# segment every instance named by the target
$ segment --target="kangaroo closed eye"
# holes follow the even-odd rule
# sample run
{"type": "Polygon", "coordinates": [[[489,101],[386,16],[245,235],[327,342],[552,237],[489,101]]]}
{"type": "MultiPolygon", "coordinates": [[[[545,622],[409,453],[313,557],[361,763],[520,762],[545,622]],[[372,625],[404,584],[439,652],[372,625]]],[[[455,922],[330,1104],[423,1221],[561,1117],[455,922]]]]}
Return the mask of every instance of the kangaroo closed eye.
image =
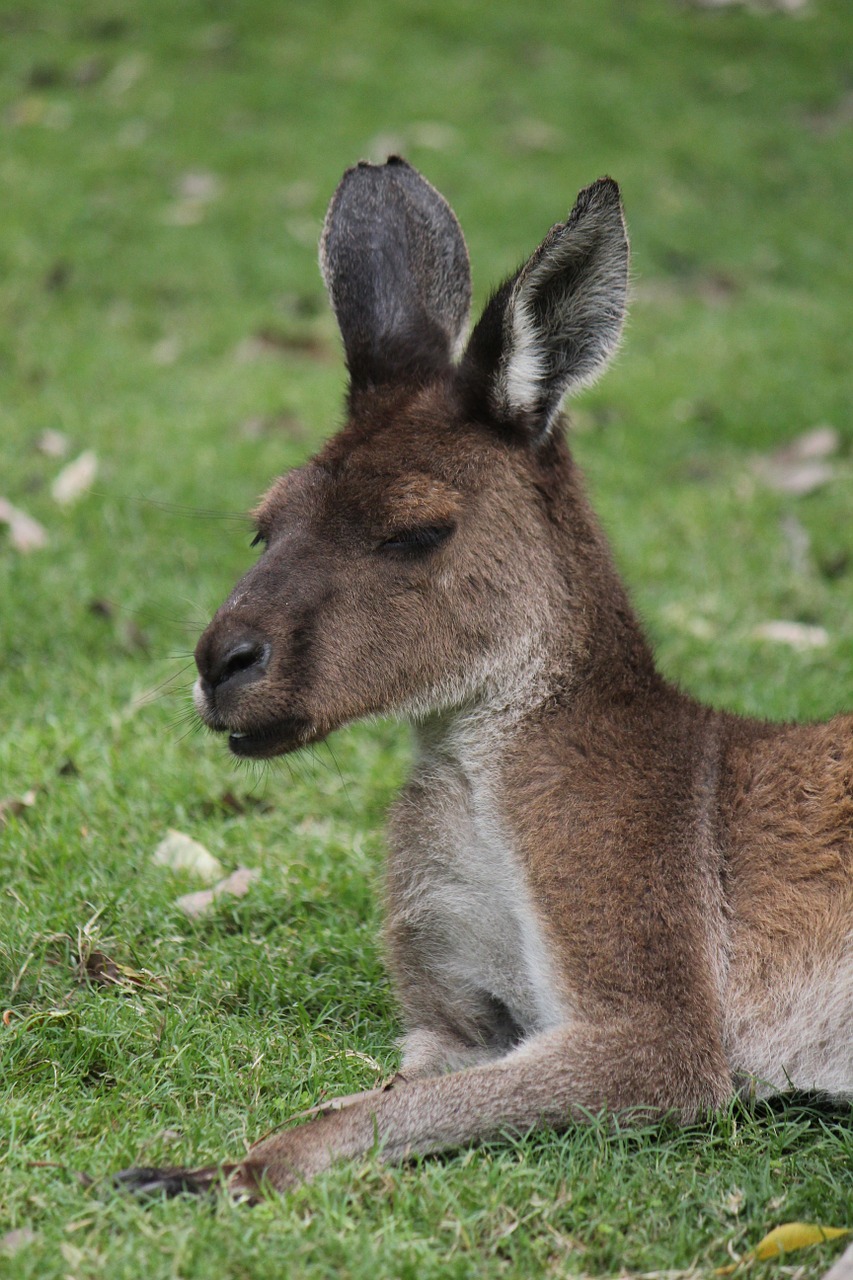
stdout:
{"type": "Polygon", "coordinates": [[[380,545],[381,550],[429,551],[436,548],[449,539],[455,531],[453,525],[419,527],[397,531],[384,540],[380,545]]]}

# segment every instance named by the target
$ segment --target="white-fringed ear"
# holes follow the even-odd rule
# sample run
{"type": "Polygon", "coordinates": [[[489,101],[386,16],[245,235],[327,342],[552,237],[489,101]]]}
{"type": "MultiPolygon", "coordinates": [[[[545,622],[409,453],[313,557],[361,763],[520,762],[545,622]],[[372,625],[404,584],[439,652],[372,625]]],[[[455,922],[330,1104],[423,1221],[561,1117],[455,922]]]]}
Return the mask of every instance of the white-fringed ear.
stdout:
{"type": "Polygon", "coordinates": [[[498,290],[488,304],[471,337],[460,370],[469,394],[480,399],[481,411],[507,425],[519,424],[539,439],[551,428],[565,393],[591,383],[603,369],[618,345],[626,309],[629,251],[618,185],[605,177],[581,192],[567,221],[556,225],[521,270],[498,290]]]}

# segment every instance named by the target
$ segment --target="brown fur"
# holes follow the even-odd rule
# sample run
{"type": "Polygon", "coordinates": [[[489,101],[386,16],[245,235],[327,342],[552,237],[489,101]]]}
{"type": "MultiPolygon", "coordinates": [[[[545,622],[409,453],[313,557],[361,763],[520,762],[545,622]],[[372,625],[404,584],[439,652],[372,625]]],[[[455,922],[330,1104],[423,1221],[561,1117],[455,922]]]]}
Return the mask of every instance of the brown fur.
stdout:
{"type": "MultiPolygon", "coordinates": [[[[349,171],[332,205],[324,234],[324,267],[346,346],[352,381],[348,424],[309,464],[274,484],[255,515],[268,548],[214,618],[198,645],[198,710],[240,756],[264,757],[296,748],[375,711],[403,713],[416,725],[416,767],[392,814],[388,874],[388,949],[407,1028],[402,1072],[391,1088],[334,1102],[297,1126],[263,1141],[229,1171],[233,1191],[254,1195],[263,1180],[280,1189],[375,1147],[389,1160],[542,1124],[559,1127],[601,1110],[691,1118],[724,1102],[737,1087],[853,1092],[853,717],[810,726],[777,726],[740,719],[696,704],[658,675],[555,417],[562,394],[602,367],[615,344],[624,306],[627,248],[615,183],[596,183],[487,308],[458,366],[451,363],[467,310],[464,242],[442,198],[399,161],[349,171]],[[427,280],[436,246],[444,246],[443,275],[427,280]]],[[[171,1170],[164,1185],[185,1187],[193,1174],[171,1170]]]]}

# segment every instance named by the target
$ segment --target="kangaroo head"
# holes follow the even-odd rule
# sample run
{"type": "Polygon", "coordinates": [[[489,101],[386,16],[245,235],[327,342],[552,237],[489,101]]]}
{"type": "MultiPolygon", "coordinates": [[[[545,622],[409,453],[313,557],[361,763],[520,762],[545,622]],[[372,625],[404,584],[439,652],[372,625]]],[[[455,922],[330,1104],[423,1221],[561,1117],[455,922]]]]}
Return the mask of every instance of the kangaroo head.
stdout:
{"type": "Polygon", "coordinates": [[[215,615],[197,645],[196,707],[210,728],[228,733],[232,753],[261,759],[316,741],[344,723],[371,713],[398,712],[418,716],[487,698],[511,699],[513,688],[542,662],[554,618],[571,608],[574,572],[584,573],[584,538],[558,497],[572,470],[560,432],[554,429],[563,395],[595,378],[618,343],[625,307],[628,249],[617,185],[605,178],[582,191],[567,221],[554,226],[536,252],[493,296],[463,349],[471,292],[467,250],[457,221],[444,199],[408,164],[394,157],[382,166],[362,164],[346,172],[330,204],[321,241],[321,267],[343,338],[350,380],[347,424],[314,459],[275,482],[254,513],[263,553],[215,615]]]}

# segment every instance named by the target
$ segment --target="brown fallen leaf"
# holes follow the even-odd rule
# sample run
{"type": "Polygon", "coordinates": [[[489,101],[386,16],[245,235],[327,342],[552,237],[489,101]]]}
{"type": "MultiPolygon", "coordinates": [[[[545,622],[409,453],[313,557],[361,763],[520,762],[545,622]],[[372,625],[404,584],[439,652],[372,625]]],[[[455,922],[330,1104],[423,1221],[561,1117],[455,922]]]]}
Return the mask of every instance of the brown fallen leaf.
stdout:
{"type": "Polygon", "coordinates": [[[235,360],[239,363],[250,363],[258,359],[272,355],[289,355],[294,354],[321,361],[329,360],[335,355],[329,343],[322,338],[310,333],[287,333],[270,326],[265,326],[241,341],[235,350],[235,360]]]}
{"type": "Polygon", "coordinates": [[[402,131],[398,132],[382,131],[371,137],[367,142],[364,148],[364,153],[370,161],[379,164],[383,164],[391,154],[404,154],[407,149],[408,138],[402,131]]]}
{"type": "Polygon", "coordinates": [[[132,619],[126,619],[123,623],[121,629],[121,636],[124,647],[131,652],[139,652],[146,653],[150,652],[151,645],[149,637],[145,631],[132,619]]]}
{"type": "Polygon", "coordinates": [[[845,549],[838,549],[820,557],[818,563],[818,567],[821,574],[830,581],[845,575],[851,567],[851,554],[845,549]]]}
{"type": "Polygon", "coordinates": [[[40,433],[36,440],[35,445],[37,451],[47,457],[58,459],[66,456],[70,447],[69,439],[65,434],[53,428],[47,428],[40,433]]]}
{"type": "Polygon", "coordinates": [[[24,553],[47,546],[48,534],[44,527],[37,521],[13,505],[4,498],[0,498],[0,524],[6,524],[9,528],[11,544],[16,550],[24,553]]]}
{"type": "Polygon", "coordinates": [[[123,59],[114,66],[106,80],[106,89],[110,96],[114,98],[121,97],[134,87],[147,70],[148,60],[144,54],[134,53],[123,59]]]}
{"type": "Polygon", "coordinates": [[[814,570],[811,555],[811,540],[807,531],[795,515],[789,513],[780,520],[780,528],[788,548],[792,573],[804,577],[814,570]]]}
{"type": "Polygon", "coordinates": [[[111,601],[101,598],[93,598],[87,605],[88,612],[95,616],[110,619],[115,615],[115,606],[111,601]]]}
{"type": "Polygon", "coordinates": [[[564,147],[564,136],[559,130],[546,121],[532,117],[523,117],[514,123],[509,132],[508,139],[511,147],[517,151],[535,153],[557,153],[564,147]]]}
{"type": "Polygon", "coordinates": [[[686,0],[691,7],[709,9],[739,7],[746,8],[755,13],[767,13],[778,12],[794,14],[802,10],[808,5],[809,0],[686,0]]]}
{"type": "Polygon", "coordinates": [[[226,790],[217,799],[213,799],[203,802],[199,807],[199,811],[205,816],[222,815],[223,811],[228,814],[239,815],[252,811],[267,813],[272,811],[273,805],[268,801],[258,796],[250,794],[239,795],[230,790],[226,790]]]}
{"type": "Polygon", "coordinates": [[[221,194],[222,186],[221,179],[215,174],[209,171],[193,170],[183,174],[179,180],[177,190],[178,196],[183,199],[206,201],[214,200],[221,194]]]}
{"type": "Polygon", "coordinates": [[[100,950],[93,950],[78,962],[77,971],[81,980],[85,979],[96,985],[158,990],[166,991],[165,983],[146,970],[138,971],[115,960],[100,950]]]}
{"type": "Polygon", "coordinates": [[[48,105],[44,97],[36,94],[29,94],[7,106],[4,118],[6,123],[12,128],[33,126],[43,123],[48,105]]]}
{"type": "Polygon", "coordinates": [[[752,632],[753,638],[787,645],[801,651],[825,647],[829,642],[829,635],[825,628],[787,620],[771,620],[757,626],[752,632]]]}
{"type": "Polygon", "coordinates": [[[156,848],[153,857],[154,862],[175,871],[186,870],[198,875],[202,880],[209,883],[215,881],[223,872],[222,864],[200,843],[191,837],[174,829],[169,829],[166,836],[156,848]]]}
{"type": "Polygon", "coordinates": [[[182,349],[181,340],[175,336],[166,336],[153,345],[151,353],[152,362],[163,367],[174,364],[180,357],[182,349]]]}
{"type": "Polygon", "coordinates": [[[36,803],[37,789],[31,789],[19,796],[0,800],[0,827],[4,826],[9,817],[17,816],[36,803]]]}
{"type": "Polygon", "coordinates": [[[7,1255],[13,1255],[28,1245],[34,1243],[38,1238],[35,1232],[30,1228],[25,1226],[7,1232],[0,1240],[0,1250],[7,1255]]]}
{"type": "Polygon", "coordinates": [[[412,145],[435,151],[447,151],[459,144],[461,136],[457,128],[443,121],[426,120],[412,123],[407,130],[412,145]]]}
{"type": "Polygon", "coordinates": [[[780,461],[801,461],[827,458],[837,453],[841,442],[839,432],[829,424],[822,424],[803,433],[788,444],[777,450],[773,456],[780,461]]]}
{"type": "Polygon", "coordinates": [[[257,870],[239,866],[233,873],[209,889],[185,895],[179,898],[176,903],[179,909],[190,918],[198,918],[210,912],[219,898],[223,896],[238,897],[245,896],[252,882],[258,879],[261,873],[257,870]]]}
{"type": "Polygon", "coordinates": [[[378,133],[368,140],[365,147],[367,157],[377,163],[384,163],[388,156],[394,154],[406,154],[414,147],[421,147],[428,150],[443,151],[451,149],[459,143],[460,137],[458,130],[446,122],[426,120],[411,123],[399,131],[378,133]]]}
{"type": "Polygon", "coordinates": [[[97,56],[88,56],[74,66],[72,73],[73,82],[76,87],[83,88],[96,84],[104,78],[107,73],[108,67],[106,62],[97,56]]]}
{"type": "Polygon", "coordinates": [[[164,211],[162,219],[167,225],[180,226],[193,226],[202,221],[210,204],[221,195],[222,184],[217,175],[206,171],[189,171],[182,175],[177,185],[177,199],[164,211]]]}
{"type": "Polygon", "coordinates": [[[70,280],[72,272],[71,266],[67,261],[59,260],[50,268],[44,278],[44,288],[49,292],[60,292],[66,288],[70,280]]]}
{"type": "Polygon", "coordinates": [[[96,454],[91,450],[86,450],[59,472],[51,487],[51,494],[59,506],[69,506],[78,500],[90,487],[98,471],[98,462],[96,454]]]}
{"type": "Polygon", "coordinates": [[[754,471],[769,488],[796,496],[804,496],[827,484],[835,475],[835,468],[830,460],[839,449],[840,437],[836,429],[828,425],[821,425],[802,434],[783,447],[755,460],[754,471]]]}
{"type": "Polygon", "coordinates": [[[37,63],[30,68],[26,78],[26,84],[28,88],[35,89],[54,88],[62,84],[64,76],[63,68],[53,63],[37,63]]]}
{"type": "Polygon", "coordinates": [[[281,199],[286,208],[296,210],[305,208],[311,205],[317,194],[317,189],[315,183],[305,180],[296,180],[281,189],[281,199]]]}
{"type": "Polygon", "coordinates": [[[384,1070],[381,1064],[374,1058],[363,1052],[347,1048],[344,1052],[344,1056],[349,1059],[354,1059],[362,1062],[369,1066],[377,1075],[382,1075],[384,1070]]]}

